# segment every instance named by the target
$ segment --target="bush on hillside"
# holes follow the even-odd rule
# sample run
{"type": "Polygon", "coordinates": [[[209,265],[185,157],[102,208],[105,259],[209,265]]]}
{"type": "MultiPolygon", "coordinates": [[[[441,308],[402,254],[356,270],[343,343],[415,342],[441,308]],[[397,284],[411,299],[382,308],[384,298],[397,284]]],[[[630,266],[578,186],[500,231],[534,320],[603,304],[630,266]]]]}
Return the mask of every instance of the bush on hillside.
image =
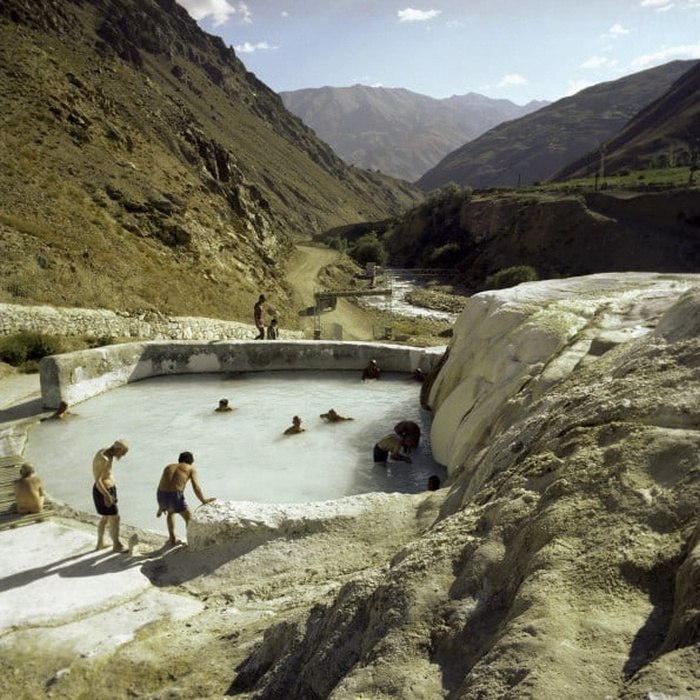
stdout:
{"type": "Polygon", "coordinates": [[[428,267],[439,268],[451,268],[455,267],[462,257],[461,248],[458,243],[448,243],[436,248],[430,252],[428,262],[428,267]]]}
{"type": "Polygon", "coordinates": [[[539,279],[537,272],[533,267],[526,265],[522,265],[502,269],[488,276],[485,281],[484,286],[485,289],[499,289],[511,287],[519,284],[525,282],[535,281],[539,279]]]}
{"type": "Polygon", "coordinates": [[[371,232],[360,237],[349,252],[352,258],[361,265],[365,265],[368,263],[373,262],[380,265],[384,265],[389,256],[375,233],[371,232]]]}
{"type": "Polygon", "coordinates": [[[63,352],[62,340],[58,337],[32,331],[22,331],[0,338],[0,360],[15,367],[32,368],[42,357],[63,352]],[[26,367],[29,362],[30,367],[26,367]]]}

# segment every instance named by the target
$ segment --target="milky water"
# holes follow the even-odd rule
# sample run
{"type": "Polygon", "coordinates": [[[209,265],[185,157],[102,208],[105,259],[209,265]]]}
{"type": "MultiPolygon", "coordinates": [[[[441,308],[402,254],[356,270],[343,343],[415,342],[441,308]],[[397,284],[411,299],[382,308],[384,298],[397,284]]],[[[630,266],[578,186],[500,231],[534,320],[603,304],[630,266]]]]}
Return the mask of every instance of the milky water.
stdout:
{"type": "MultiPolygon", "coordinates": [[[[91,462],[96,451],[123,437],[130,445],[129,453],[114,465],[122,520],[145,529],[165,530],[165,523],[156,519],[155,491],[164,465],[176,461],[180,451],[192,451],[205,495],[233,501],[241,500],[274,503],[300,503],[325,500],[372,491],[418,492],[424,490],[429,475],[437,474],[443,482],[447,472],[432,459],[429,440],[430,414],[419,405],[420,384],[407,374],[384,374],[379,381],[360,382],[360,372],[288,371],[283,372],[173,376],[147,379],[108,392],[72,407],[74,415],[65,420],[47,420],[31,428],[25,456],[33,462],[50,496],[80,510],[93,512],[91,462]],[[385,467],[373,464],[372,449],[377,440],[391,432],[395,423],[406,418],[422,425],[422,444],[412,452],[412,464],[389,461],[385,467]],[[333,424],[324,423],[319,415],[331,408],[356,420],[333,424]],[[296,414],[300,416],[307,431],[294,435],[282,435],[296,414]],[[227,397],[235,410],[227,413],[214,412],[220,398],[227,397]]],[[[199,504],[189,485],[185,495],[192,510],[199,504]]]]}

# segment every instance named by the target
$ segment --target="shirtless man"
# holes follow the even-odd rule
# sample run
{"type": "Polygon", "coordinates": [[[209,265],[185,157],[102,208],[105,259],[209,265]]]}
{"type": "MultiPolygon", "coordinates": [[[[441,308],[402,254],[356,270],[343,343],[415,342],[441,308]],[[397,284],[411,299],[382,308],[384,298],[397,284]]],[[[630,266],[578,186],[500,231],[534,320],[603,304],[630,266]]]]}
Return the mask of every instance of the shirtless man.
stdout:
{"type": "Polygon", "coordinates": [[[418,424],[409,420],[402,420],[394,426],[394,432],[403,438],[404,438],[404,452],[410,452],[412,447],[413,448],[419,445],[421,434],[420,428],[418,424]]]}
{"type": "Polygon", "coordinates": [[[15,481],[15,491],[17,510],[18,514],[32,514],[41,512],[43,508],[45,496],[41,479],[35,473],[34,467],[28,463],[23,463],[20,468],[20,478],[15,481]]]}
{"type": "Polygon", "coordinates": [[[215,500],[215,498],[205,498],[199,483],[197,470],[194,466],[194,458],[191,452],[186,451],[179,454],[178,462],[165,467],[158,485],[157,494],[158,507],[157,518],[166,512],[166,518],[170,545],[183,544],[175,537],[175,513],[179,513],[187,525],[190,521],[191,513],[184,497],[184,489],[190,481],[195,494],[203,506],[215,500]]]}
{"type": "Polygon", "coordinates": [[[109,526],[109,531],[113,546],[113,551],[118,552],[128,551],[120,541],[119,536],[120,521],[117,504],[117,491],[112,471],[113,458],[121,459],[127,453],[129,448],[125,440],[116,440],[110,447],[101,449],[95,455],[92,466],[94,479],[93,492],[93,499],[97,513],[101,516],[98,526],[97,550],[107,548],[104,538],[105,529],[109,526]]]}
{"type": "Polygon", "coordinates": [[[362,376],[362,381],[365,381],[369,379],[374,379],[378,380],[380,377],[381,371],[376,360],[377,359],[371,359],[367,366],[363,369],[362,376]]]}
{"type": "Polygon", "coordinates": [[[342,416],[336,412],[332,407],[327,413],[320,414],[320,417],[328,422],[332,423],[351,420],[355,419],[351,417],[346,417],[342,416]]]}
{"type": "Polygon", "coordinates": [[[294,434],[304,432],[305,430],[301,425],[302,422],[300,416],[294,416],[292,420],[292,425],[285,430],[284,433],[286,435],[294,434]]]}
{"type": "Polygon", "coordinates": [[[411,463],[411,458],[401,452],[406,443],[404,438],[394,433],[384,437],[375,444],[373,452],[374,463],[385,463],[390,456],[392,460],[411,463]]]}

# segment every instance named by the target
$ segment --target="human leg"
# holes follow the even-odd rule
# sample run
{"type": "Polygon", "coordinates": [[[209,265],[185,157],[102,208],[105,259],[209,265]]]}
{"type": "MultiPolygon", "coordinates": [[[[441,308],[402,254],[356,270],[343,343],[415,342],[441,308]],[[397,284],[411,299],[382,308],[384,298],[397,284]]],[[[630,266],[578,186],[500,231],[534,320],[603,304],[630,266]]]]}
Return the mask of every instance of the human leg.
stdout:
{"type": "Polygon", "coordinates": [[[119,539],[120,525],[120,515],[113,515],[111,516],[107,516],[109,521],[109,530],[113,545],[113,551],[118,552],[124,552],[126,549],[119,539]]]}
{"type": "Polygon", "coordinates": [[[98,535],[96,549],[98,550],[106,548],[108,546],[104,540],[104,536],[108,518],[108,516],[102,516],[98,524],[98,535]]]}

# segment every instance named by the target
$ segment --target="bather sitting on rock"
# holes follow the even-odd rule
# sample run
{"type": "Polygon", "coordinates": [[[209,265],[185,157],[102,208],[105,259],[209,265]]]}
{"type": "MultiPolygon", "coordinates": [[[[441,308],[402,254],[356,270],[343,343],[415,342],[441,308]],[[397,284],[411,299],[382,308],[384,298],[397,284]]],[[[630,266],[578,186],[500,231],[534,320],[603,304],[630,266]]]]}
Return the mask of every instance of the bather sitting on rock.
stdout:
{"type": "Polygon", "coordinates": [[[167,512],[166,518],[170,544],[174,546],[183,543],[175,537],[175,526],[174,515],[178,513],[182,516],[186,524],[190,521],[191,513],[184,497],[184,490],[188,482],[191,482],[195,494],[202,504],[205,505],[215,500],[215,498],[205,498],[199,483],[197,470],[194,466],[194,459],[191,452],[181,452],[178,458],[178,462],[165,467],[158,485],[157,494],[158,509],[157,518],[167,512]]]}
{"type": "Polygon", "coordinates": [[[20,468],[20,478],[15,481],[15,492],[17,512],[20,514],[33,514],[41,512],[43,508],[45,496],[41,479],[35,473],[34,467],[28,463],[23,463],[20,468]]]}
{"type": "Polygon", "coordinates": [[[377,359],[371,359],[367,366],[363,369],[362,376],[362,381],[373,379],[378,380],[380,377],[381,371],[376,360],[377,359]]]}
{"type": "Polygon", "coordinates": [[[411,459],[407,455],[402,454],[402,450],[405,446],[405,438],[393,433],[384,437],[375,444],[373,452],[374,463],[386,463],[390,456],[392,460],[411,463],[411,459]]]}
{"type": "Polygon", "coordinates": [[[285,430],[284,433],[286,435],[294,434],[304,432],[305,430],[301,425],[302,422],[300,416],[294,416],[292,420],[292,425],[285,430]]]}
{"type": "Polygon", "coordinates": [[[215,412],[226,412],[234,410],[229,404],[229,400],[227,398],[223,398],[218,401],[218,406],[215,410],[215,412]]]}
{"type": "Polygon", "coordinates": [[[345,417],[339,414],[332,408],[327,412],[319,415],[324,420],[328,422],[333,423],[345,421],[354,420],[354,418],[350,417],[345,417]]]}
{"type": "Polygon", "coordinates": [[[420,441],[421,431],[417,423],[407,420],[398,422],[394,427],[394,432],[404,439],[404,449],[407,453],[411,451],[412,448],[417,447],[420,441]]]}

